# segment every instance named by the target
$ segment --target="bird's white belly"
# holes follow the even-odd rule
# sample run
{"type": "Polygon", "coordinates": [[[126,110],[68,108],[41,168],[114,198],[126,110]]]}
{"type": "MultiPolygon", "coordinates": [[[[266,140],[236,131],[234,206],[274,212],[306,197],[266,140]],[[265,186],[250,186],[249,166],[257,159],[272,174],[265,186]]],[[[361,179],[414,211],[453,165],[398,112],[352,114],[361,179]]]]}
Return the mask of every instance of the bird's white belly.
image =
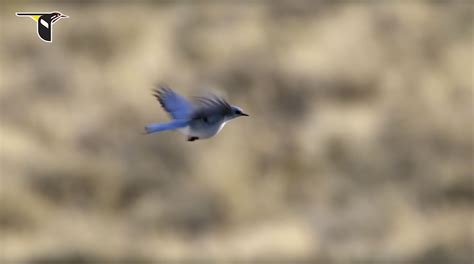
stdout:
{"type": "Polygon", "coordinates": [[[214,125],[210,126],[195,128],[191,128],[191,126],[187,126],[178,130],[185,135],[189,137],[198,137],[199,139],[203,139],[211,137],[215,135],[223,128],[226,123],[227,122],[221,122],[223,123],[218,123],[214,125]]]}

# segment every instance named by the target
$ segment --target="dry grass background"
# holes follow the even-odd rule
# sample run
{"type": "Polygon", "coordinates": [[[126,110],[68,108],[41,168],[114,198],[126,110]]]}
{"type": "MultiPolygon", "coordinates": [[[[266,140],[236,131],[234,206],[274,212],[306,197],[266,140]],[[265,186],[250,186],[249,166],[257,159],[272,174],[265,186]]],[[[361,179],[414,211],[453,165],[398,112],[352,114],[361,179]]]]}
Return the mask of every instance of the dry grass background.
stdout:
{"type": "Polygon", "coordinates": [[[1,180],[0,225],[2,261],[38,262],[127,262],[164,260],[273,261],[320,259],[340,261],[418,261],[449,263],[473,260],[473,142],[472,117],[473,5],[467,1],[442,2],[414,1],[374,1],[336,2],[260,1],[228,2],[206,1],[198,5],[190,1],[86,2],[3,1],[1,5],[1,99],[1,180]],[[189,143],[178,133],[141,136],[145,123],[168,119],[150,93],[153,84],[163,80],[183,94],[192,95],[204,87],[218,90],[250,113],[252,118],[235,120],[212,140],[189,143]],[[58,10],[70,16],[54,25],[54,42],[48,45],[38,39],[32,19],[14,17],[16,11],[49,11],[58,10]]]}

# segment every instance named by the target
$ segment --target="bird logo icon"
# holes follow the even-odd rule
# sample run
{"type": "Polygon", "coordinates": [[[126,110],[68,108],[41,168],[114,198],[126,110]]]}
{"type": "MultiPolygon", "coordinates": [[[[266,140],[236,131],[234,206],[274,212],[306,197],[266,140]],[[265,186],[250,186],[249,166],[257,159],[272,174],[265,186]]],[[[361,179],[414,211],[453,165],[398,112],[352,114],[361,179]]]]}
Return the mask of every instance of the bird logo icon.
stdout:
{"type": "Polygon", "coordinates": [[[52,42],[52,29],[53,24],[62,18],[68,18],[68,16],[61,13],[57,11],[51,12],[17,12],[15,15],[21,17],[26,16],[31,18],[37,22],[37,33],[40,39],[46,42],[52,42]]]}

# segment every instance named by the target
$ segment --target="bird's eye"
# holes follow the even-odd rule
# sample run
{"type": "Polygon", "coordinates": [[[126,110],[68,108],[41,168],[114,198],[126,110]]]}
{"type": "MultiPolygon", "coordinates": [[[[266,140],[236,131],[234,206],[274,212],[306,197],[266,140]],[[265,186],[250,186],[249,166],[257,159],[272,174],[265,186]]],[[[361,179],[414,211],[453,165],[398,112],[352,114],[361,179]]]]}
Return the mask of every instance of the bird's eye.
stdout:
{"type": "Polygon", "coordinates": [[[235,114],[240,115],[242,114],[242,112],[238,110],[237,111],[236,109],[235,114]]]}

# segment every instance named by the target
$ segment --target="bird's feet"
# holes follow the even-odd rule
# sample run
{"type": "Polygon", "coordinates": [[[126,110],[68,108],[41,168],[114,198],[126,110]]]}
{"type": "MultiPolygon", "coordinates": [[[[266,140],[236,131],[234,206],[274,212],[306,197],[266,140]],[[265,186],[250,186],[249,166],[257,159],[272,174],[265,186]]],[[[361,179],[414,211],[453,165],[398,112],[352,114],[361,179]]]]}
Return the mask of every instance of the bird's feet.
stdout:
{"type": "Polygon", "coordinates": [[[187,141],[191,142],[200,139],[197,137],[188,137],[187,141]]]}

